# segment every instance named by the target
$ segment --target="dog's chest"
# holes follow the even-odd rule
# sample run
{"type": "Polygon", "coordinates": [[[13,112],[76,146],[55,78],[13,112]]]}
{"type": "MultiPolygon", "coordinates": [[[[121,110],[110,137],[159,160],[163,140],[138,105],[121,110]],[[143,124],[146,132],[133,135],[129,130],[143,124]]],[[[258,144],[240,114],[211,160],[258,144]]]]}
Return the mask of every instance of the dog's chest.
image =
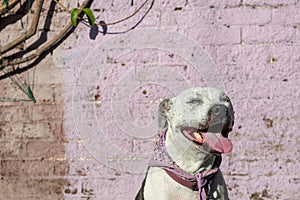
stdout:
{"type": "Polygon", "coordinates": [[[194,191],[181,185],[173,180],[163,169],[156,167],[150,167],[148,173],[144,190],[144,196],[145,200],[150,199],[170,200],[179,199],[197,199],[198,197],[198,191],[194,191]]]}

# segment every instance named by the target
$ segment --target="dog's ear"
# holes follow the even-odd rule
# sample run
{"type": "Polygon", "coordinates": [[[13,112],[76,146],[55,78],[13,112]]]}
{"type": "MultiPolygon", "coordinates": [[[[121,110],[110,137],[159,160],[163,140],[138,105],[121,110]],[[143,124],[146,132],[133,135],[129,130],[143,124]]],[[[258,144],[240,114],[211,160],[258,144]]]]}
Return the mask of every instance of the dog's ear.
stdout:
{"type": "Polygon", "coordinates": [[[170,99],[166,99],[164,100],[159,104],[158,113],[158,126],[160,130],[162,130],[166,128],[167,128],[167,113],[170,109],[171,108],[171,104],[172,104],[170,99]]]}

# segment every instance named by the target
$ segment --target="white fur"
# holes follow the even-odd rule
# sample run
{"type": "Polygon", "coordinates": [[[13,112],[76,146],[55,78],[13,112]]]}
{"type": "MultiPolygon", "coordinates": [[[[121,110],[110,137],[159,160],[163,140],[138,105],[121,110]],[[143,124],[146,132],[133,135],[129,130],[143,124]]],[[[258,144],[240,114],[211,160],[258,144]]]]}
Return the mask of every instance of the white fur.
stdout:
{"type": "MultiPolygon", "coordinates": [[[[213,104],[221,104],[226,106],[233,114],[232,106],[228,99],[222,91],[215,88],[192,88],[181,92],[178,96],[168,100],[165,104],[160,106],[160,111],[162,116],[159,117],[161,128],[168,128],[166,139],[166,148],[168,153],[180,168],[190,173],[194,173],[205,170],[211,169],[215,159],[215,154],[211,153],[200,145],[193,143],[184,136],[178,128],[182,125],[191,126],[201,128],[199,126],[207,124],[208,120],[208,113],[213,104]],[[194,103],[186,103],[192,101],[194,103]]],[[[148,171],[144,188],[144,200],[198,200],[198,191],[194,191],[181,185],[172,179],[163,169],[156,167],[150,167],[148,171]]],[[[208,199],[228,200],[227,188],[221,171],[219,170],[209,186],[209,191],[207,195],[208,199]]]]}

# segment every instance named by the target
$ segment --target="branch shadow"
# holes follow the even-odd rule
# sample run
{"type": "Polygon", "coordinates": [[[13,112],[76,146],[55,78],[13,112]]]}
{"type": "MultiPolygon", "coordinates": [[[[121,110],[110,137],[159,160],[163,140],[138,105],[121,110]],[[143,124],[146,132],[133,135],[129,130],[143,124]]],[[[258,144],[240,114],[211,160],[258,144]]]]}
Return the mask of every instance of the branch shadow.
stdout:
{"type": "Polygon", "coordinates": [[[10,61],[13,60],[17,58],[22,58],[26,54],[32,51],[37,49],[40,46],[46,42],[47,42],[48,34],[48,33],[50,30],[51,24],[53,17],[55,11],[54,10],[56,5],[55,1],[51,1],[51,2],[46,18],[44,26],[42,30],[43,30],[39,38],[32,44],[24,50],[23,50],[4,58],[7,59],[10,61]]]}
{"type": "Polygon", "coordinates": [[[14,75],[23,73],[30,69],[34,67],[38,64],[50,53],[52,53],[55,48],[56,48],[65,40],[74,32],[75,28],[74,26],[61,40],[54,45],[53,44],[52,48],[47,51],[46,51],[42,54],[36,59],[31,63],[25,67],[21,68],[17,68],[13,71],[6,73],[0,76],[0,81],[14,75]]]}
{"type": "Polygon", "coordinates": [[[124,31],[112,32],[108,32],[107,30],[101,31],[98,32],[101,33],[105,35],[106,34],[112,34],[110,35],[119,34],[123,34],[128,32],[136,28],[144,19],[152,9],[154,4],[155,0],[152,0],[150,5],[148,9],[147,10],[137,22],[135,25],[128,29],[124,31]]]}
{"type": "MultiPolygon", "coordinates": [[[[42,54],[31,63],[30,64],[26,66],[21,68],[17,68],[14,70],[6,73],[0,76],[0,81],[14,75],[23,73],[39,64],[48,54],[53,52],[54,48],[55,49],[74,32],[75,28],[76,27],[72,27],[64,37],[62,38],[54,45],[47,51],[42,54]]],[[[47,41],[47,31],[44,31],[39,39],[29,47],[27,49],[12,55],[6,58],[7,59],[12,60],[16,58],[19,58],[23,56],[30,51],[37,49],[39,46],[47,41]]],[[[99,31],[99,33],[106,34],[123,34],[128,32],[134,29],[141,23],[151,10],[153,7],[155,0],[152,0],[151,4],[147,10],[137,22],[135,25],[128,29],[124,31],[116,32],[107,32],[99,31]]],[[[54,8],[56,4],[57,3],[52,3],[55,1],[51,1],[51,6],[53,6],[53,9],[49,9],[47,16],[47,19],[49,16],[49,20],[46,20],[44,27],[44,30],[49,30],[51,25],[51,23],[53,16],[53,12],[50,11],[55,9],[54,8]]],[[[86,7],[90,7],[93,2],[92,0],[89,5],[86,7]]]]}
{"type": "Polygon", "coordinates": [[[15,23],[27,14],[31,9],[33,4],[35,0],[29,1],[29,0],[25,2],[24,2],[16,12],[15,14],[11,14],[7,16],[3,17],[0,16],[0,31],[10,24],[14,24],[15,23]]]}

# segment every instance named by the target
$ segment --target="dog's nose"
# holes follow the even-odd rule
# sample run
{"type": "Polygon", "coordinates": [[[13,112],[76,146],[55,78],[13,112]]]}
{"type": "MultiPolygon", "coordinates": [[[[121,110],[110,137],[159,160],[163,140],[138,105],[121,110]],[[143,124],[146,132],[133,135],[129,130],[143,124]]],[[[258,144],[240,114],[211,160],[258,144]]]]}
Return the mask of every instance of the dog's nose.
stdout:
{"type": "Polygon", "coordinates": [[[222,118],[227,116],[227,114],[228,110],[226,106],[219,104],[217,104],[213,106],[210,111],[211,115],[214,117],[222,118]]]}

